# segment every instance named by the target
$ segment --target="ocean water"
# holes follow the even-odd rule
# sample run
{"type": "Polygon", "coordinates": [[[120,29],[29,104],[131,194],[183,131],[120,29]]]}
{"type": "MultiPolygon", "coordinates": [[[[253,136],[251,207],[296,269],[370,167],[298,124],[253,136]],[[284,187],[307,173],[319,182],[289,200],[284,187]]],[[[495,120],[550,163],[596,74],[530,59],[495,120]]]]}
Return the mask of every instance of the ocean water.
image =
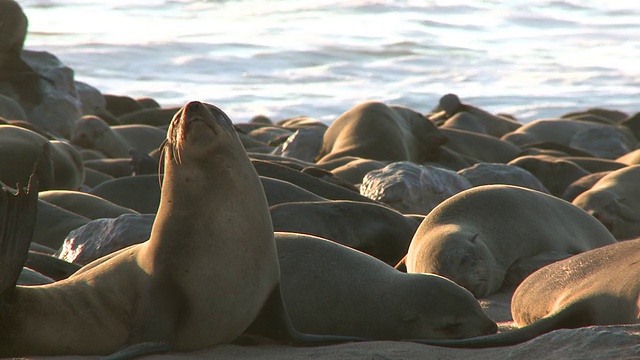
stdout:
{"type": "Polygon", "coordinates": [[[511,113],[523,122],[560,115],[566,112],[596,106],[608,107],[632,113],[640,111],[640,7],[630,1],[600,0],[496,1],[461,0],[441,1],[390,0],[386,1],[288,0],[19,0],[30,21],[26,49],[50,51],[75,71],[76,79],[91,84],[104,93],[153,97],[164,106],[176,106],[195,99],[218,104],[236,122],[246,121],[259,113],[278,119],[306,114],[329,123],[346,110],[362,101],[376,100],[403,105],[428,113],[444,93],[457,93],[462,100],[493,112],[511,113]]]}

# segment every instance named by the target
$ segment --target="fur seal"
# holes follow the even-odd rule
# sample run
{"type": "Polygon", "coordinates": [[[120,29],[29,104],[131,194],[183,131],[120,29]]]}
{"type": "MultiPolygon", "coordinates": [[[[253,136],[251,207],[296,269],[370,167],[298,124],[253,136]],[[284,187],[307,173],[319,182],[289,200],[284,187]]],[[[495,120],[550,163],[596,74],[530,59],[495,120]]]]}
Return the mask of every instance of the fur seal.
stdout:
{"type": "Polygon", "coordinates": [[[116,117],[129,113],[135,112],[143,109],[142,105],[132,97],[119,95],[110,94],[104,94],[105,106],[106,110],[116,117]]]}
{"type": "Polygon", "coordinates": [[[640,295],[640,263],[637,258],[640,251],[640,238],[609,245],[582,253],[546,266],[533,273],[518,286],[512,298],[511,310],[514,321],[522,328],[498,334],[457,341],[439,340],[419,341],[426,344],[450,347],[469,347],[480,348],[513,345],[527,341],[542,334],[561,328],[574,328],[598,325],[635,324],[639,322],[638,314],[638,299],[640,295]]]}
{"type": "Polygon", "coordinates": [[[585,191],[573,199],[572,203],[588,212],[605,225],[617,240],[626,240],[640,236],[640,202],[637,197],[640,192],[640,165],[631,165],[609,173],[596,182],[590,189],[585,191]]]}
{"type": "Polygon", "coordinates": [[[286,203],[270,207],[270,211],[274,230],[308,234],[322,237],[361,251],[377,258],[393,266],[406,254],[407,249],[419,222],[394,210],[382,205],[352,201],[321,201],[319,202],[308,202],[286,203]]]}
{"type": "Polygon", "coordinates": [[[138,176],[128,176],[106,181],[98,185],[89,191],[90,194],[95,195],[120,206],[134,210],[142,214],[157,213],[160,200],[160,186],[161,178],[157,175],[140,175],[138,176]]]}
{"type": "Polygon", "coordinates": [[[91,149],[100,151],[110,158],[130,158],[129,149],[134,148],[140,151],[148,153],[158,148],[165,137],[165,132],[155,127],[147,125],[121,125],[111,126],[99,117],[91,115],[85,115],[76,122],[72,131],[71,139],[71,143],[86,149],[91,149]]]}
{"type": "Polygon", "coordinates": [[[436,126],[421,114],[407,108],[399,107],[391,107],[379,102],[364,102],[352,108],[338,117],[329,127],[324,134],[323,145],[316,158],[316,162],[321,163],[345,156],[353,156],[382,161],[409,161],[420,163],[436,159],[439,153],[439,147],[446,142],[446,137],[442,135],[436,126]]]}
{"type": "MultiPolygon", "coordinates": [[[[83,161],[85,168],[89,168],[93,170],[98,171],[111,176],[115,178],[119,178],[128,176],[132,176],[134,169],[130,159],[126,158],[106,158],[102,159],[85,160],[83,161]]],[[[157,174],[158,170],[158,165],[155,165],[155,171],[151,174],[157,174]]]]}
{"type": "Polygon", "coordinates": [[[39,176],[40,188],[44,190],[51,189],[66,189],[77,190],[81,185],[84,179],[84,166],[79,152],[65,141],[51,141],[33,131],[21,127],[10,125],[0,125],[0,175],[0,180],[11,187],[18,183],[26,183],[32,170],[30,164],[34,164],[46,146],[50,158],[46,159],[47,167],[40,168],[42,176],[39,176]]]}
{"type": "Polygon", "coordinates": [[[541,192],[511,185],[483,185],[461,192],[444,201],[427,215],[417,230],[411,242],[406,258],[406,272],[433,273],[445,276],[471,291],[478,298],[492,294],[502,287],[511,266],[517,261],[548,252],[574,254],[617,242],[601,223],[581,209],[565,201],[541,192]]]}
{"type": "Polygon", "coordinates": [[[281,271],[281,283],[284,299],[296,329],[311,333],[328,333],[380,340],[393,340],[429,338],[464,338],[495,333],[497,328],[495,323],[487,317],[471,293],[446,278],[431,274],[408,274],[400,272],[372,257],[355,250],[315,236],[293,233],[275,232],[281,271]]]}
{"type": "Polygon", "coordinates": [[[571,183],[562,194],[561,198],[566,201],[571,202],[579,195],[584,192],[590,189],[603,177],[610,173],[610,171],[605,171],[603,172],[598,172],[587,175],[580,178],[571,183]]]}
{"type": "Polygon", "coordinates": [[[461,102],[457,95],[453,94],[447,94],[442,96],[435,110],[436,114],[431,115],[429,118],[434,118],[443,117],[446,119],[441,127],[458,129],[487,134],[499,138],[505,134],[515,130],[523,125],[511,118],[504,116],[492,114],[475,106],[461,102]]]}
{"type": "Polygon", "coordinates": [[[162,108],[146,108],[133,112],[121,115],[119,119],[122,124],[139,124],[162,127],[167,126],[170,122],[173,115],[180,108],[172,107],[162,108]]]}
{"type": "Polygon", "coordinates": [[[574,181],[589,174],[589,172],[573,162],[568,160],[547,155],[528,155],[518,157],[507,163],[509,165],[517,166],[526,170],[539,179],[542,184],[547,188],[552,195],[559,197],[563,194],[567,187],[574,181]]]}
{"type": "Polygon", "coordinates": [[[75,213],[54,205],[42,200],[38,200],[37,209],[38,214],[35,227],[32,238],[32,242],[37,244],[46,246],[53,249],[57,249],[63,244],[65,239],[69,232],[82,226],[88,223],[91,220],[75,213]]]}
{"type": "Polygon", "coordinates": [[[388,163],[375,160],[365,159],[358,158],[331,170],[333,174],[349,182],[354,185],[358,185],[361,184],[364,177],[368,172],[381,169],[387,165],[388,163]]]}
{"type": "MultiPolygon", "coordinates": [[[[88,264],[67,279],[48,285],[16,288],[0,293],[0,322],[4,327],[0,345],[0,355],[109,354],[129,345],[122,354],[169,349],[184,351],[201,349],[215,344],[231,342],[247,330],[261,334],[270,332],[262,326],[266,320],[280,320],[287,330],[293,329],[283,304],[279,285],[280,273],[272,225],[264,192],[231,122],[224,112],[213,105],[192,101],[185,105],[175,116],[168,130],[165,144],[165,169],[160,206],[148,241],[126,248],[88,264]],[[261,312],[265,307],[276,312],[261,312]]],[[[293,330],[285,333],[309,341],[336,341],[332,338],[298,334],[293,330]]],[[[7,273],[17,278],[20,269],[13,267],[7,273]]]]}
{"type": "Polygon", "coordinates": [[[114,218],[124,214],[138,214],[136,211],[123,207],[94,195],[79,191],[59,190],[50,190],[39,192],[39,199],[49,203],[80,215],[89,219],[106,218],[114,218]]]}
{"type": "Polygon", "coordinates": [[[567,146],[571,146],[571,142],[575,135],[586,130],[602,128],[608,128],[619,132],[621,136],[629,141],[629,147],[636,143],[630,130],[622,126],[618,126],[602,124],[587,121],[566,119],[538,119],[526,124],[514,131],[504,135],[501,139],[511,142],[517,145],[523,146],[527,144],[538,142],[551,142],[567,146]]]}
{"type": "Polygon", "coordinates": [[[441,126],[440,130],[448,139],[447,143],[443,146],[460,154],[478,160],[478,162],[499,163],[506,163],[512,160],[518,156],[522,150],[518,146],[490,135],[452,128],[442,128],[441,126]]]}
{"type": "Polygon", "coordinates": [[[623,156],[619,157],[616,161],[627,165],[636,165],[640,164],[640,149],[636,149],[623,156]]]}
{"type": "Polygon", "coordinates": [[[327,199],[334,200],[347,200],[374,203],[379,203],[356,192],[328,182],[300,171],[298,171],[282,165],[268,161],[256,160],[251,161],[259,175],[269,177],[286,181],[305,189],[327,199]]]}
{"type": "Polygon", "coordinates": [[[586,157],[581,157],[569,156],[567,157],[563,157],[563,160],[571,161],[585,170],[591,173],[601,172],[606,171],[612,171],[620,169],[625,167],[629,164],[626,164],[612,160],[602,158],[586,157]]]}

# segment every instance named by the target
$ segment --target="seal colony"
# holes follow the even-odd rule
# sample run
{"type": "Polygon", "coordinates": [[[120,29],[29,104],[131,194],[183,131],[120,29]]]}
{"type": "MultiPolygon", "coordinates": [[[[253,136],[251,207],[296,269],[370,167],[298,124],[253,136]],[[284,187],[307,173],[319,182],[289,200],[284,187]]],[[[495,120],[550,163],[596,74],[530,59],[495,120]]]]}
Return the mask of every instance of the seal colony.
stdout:
{"type": "Polygon", "coordinates": [[[274,237],[266,199],[258,177],[239,141],[232,123],[222,111],[213,105],[190,102],[176,114],[169,127],[165,146],[164,176],[160,206],[148,241],[105,256],[87,265],[67,279],[48,285],[28,287],[18,286],[2,299],[0,319],[4,329],[0,355],[110,354],[128,345],[145,344],[164,344],[174,350],[185,351],[200,349],[216,344],[231,342],[247,330],[267,303],[281,302],[279,284],[279,268],[274,237]]]}
{"type": "MultiPolygon", "coordinates": [[[[26,19],[16,2],[0,0],[0,20],[6,21],[0,41],[1,122],[0,180],[11,186],[28,181],[37,157],[39,165],[27,188],[2,186],[0,197],[0,356],[111,354],[113,360],[169,350],[219,358],[254,352],[280,358],[303,350],[287,346],[359,341],[334,347],[314,347],[309,357],[335,350],[335,359],[365,349],[417,349],[406,357],[452,357],[450,352],[421,344],[451,347],[489,347],[511,345],[540,338],[486,359],[536,349],[543,359],[569,348],[593,355],[602,332],[624,335],[615,342],[617,357],[638,357],[637,336],[640,326],[588,328],[569,333],[582,341],[567,340],[558,329],[597,324],[638,323],[638,252],[634,219],[639,217],[634,195],[639,116],[597,107],[528,126],[507,115],[494,115],[447,93],[428,114],[375,100],[356,104],[328,126],[306,117],[273,121],[261,115],[246,123],[235,124],[216,106],[193,101],[180,109],[162,108],[152,100],[100,94],[78,96],[85,118],[99,120],[84,128],[65,123],[62,137],[54,139],[21,116],[41,89],[28,85],[39,76],[18,70],[26,19]],[[431,191],[427,182],[409,188],[418,190],[386,204],[369,198],[359,189],[368,173],[402,161],[417,167],[427,165],[460,175],[476,163],[516,168],[543,184],[535,191],[504,184],[492,173],[480,174],[473,189],[448,187],[436,210],[417,213],[399,209],[404,202],[431,191]],[[109,238],[108,249],[120,249],[82,267],[51,256],[61,247],[72,249],[74,230],[93,222],[91,218],[121,214],[156,217],[152,227],[147,222],[112,235],[107,227],[91,226],[83,245],[100,243],[95,239],[109,238]],[[145,230],[150,240],[130,247],[124,238],[145,230]],[[405,255],[411,273],[403,273],[388,265],[405,255]],[[296,226],[274,235],[273,223],[279,215],[279,226],[296,226]],[[556,198],[570,191],[574,204],[556,198]],[[299,130],[313,130],[313,136],[294,136],[299,130]],[[275,340],[281,345],[246,347],[275,340]],[[376,343],[362,340],[408,340],[412,341],[376,343]],[[276,144],[288,143],[286,155],[276,144]],[[97,130],[109,134],[101,143],[97,130]],[[364,215],[363,207],[378,209],[364,215]]],[[[399,192],[383,181],[371,193],[399,192]]],[[[485,351],[452,355],[475,357],[490,353],[485,351]]],[[[381,353],[398,356],[396,350],[381,353]]],[[[76,82],[77,89],[90,86],[76,82]]]]}
{"type": "MultiPolygon", "coordinates": [[[[379,339],[399,339],[399,333],[413,342],[451,347],[484,347],[514,344],[567,325],[582,313],[558,309],[519,330],[487,335],[495,331],[495,323],[483,316],[471,294],[450,280],[419,276],[424,274],[402,274],[362,253],[350,254],[327,244],[324,257],[334,260],[343,257],[342,266],[327,268],[327,260],[304,261],[309,246],[291,242],[290,254],[276,252],[272,222],[261,180],[229,118],[214,105],[191,102],[178,112],[168,127],[164,150],[164,174],[159,208],[149,241],[105,256],[83,267],[69,278],[41,286],[15,286],[15,280],[4,280],[0,311],[2,355],[63,354],[114,354],[116,359],[165,350],[189,351],[259,335],[295,344],[365,340],[362,336],[379,339]],[[304,326],[339,333],[343,327],[313,312],[313,301],[340,284],[344,303],[367,308],[367,298],[355,291],[356,284],[344,287],[342,278],[353,281],[349,275],[356,263],[362,264],[359,277],[370,279],[363,295],[376,290],[375,286],[385,286],[388,306],[394,306],[392,287],[374,279],[381,274],[391,277],[438,280],[448,291],[421,299],[420,292],[404,288],[397,295],[412,303],[417,315],[422,301],[430,309],[429,316],[417,316],[416,331],[403,332],[403,324],[414,322],[416,318],[397,309],[386,311],[392,328],[372,331],[370,325],[355,325],[349,337],[299,334],[293,327],[280,290],[280,271],[285,268],[289,277],[301,266],[308,265],[308,278],[338,270],[328,281],[316,284],[324,288],[316,297],[305,298],[292,287],[287,290],[291,298],[305,299],[294,305],[303,314],[312,312],[304,326]],[[280,263],[287,258],[298,265],[281,268],[280,263]],[[446,338],[477,336],[459,341],[446,338]],[[433,311],[434,306],[448,310],[433,311]],[[66,319],[80,319],[72,323],[66,319]]],[[[579,208],[540,192],[507,185],[489,185],[476,187],[447,200],[426,217],[413,214],[401,215],[422,222],[420,233],[431,233],[424,230],[448,207],[462,207],[466,216],[451,222],[469,235],[465,240],[498,244],[507,232],[517,239],[518,251],[501,249],[492,254],[509,270],[505,260],[519,262],[519,255],[533,256],[545,250],[573,253],[616,243],[605,227],[579,208]],[[528,243],[517,232],[540,233],[542,228],[550,242],[564,231],[569,242],[541,248],[528,243]],[[544,218],[550,210],[559,211],[557,224],[550,226],[544,218]],[[583,230],[580,224],[587,225],[589,237],[568,238],[583,230]],[[504,222],[505,229],[499,231],[491,222],[504,222]],[[476,203],[484,204],[495,210],[482,210],[476,203]]],[[[351,311],[331,306],[329,316],[375,325],[375,318],[363,319],[351,311]]],[[[534,274],[523,283],[534,287],[544,282],[544,278],[534,274]]],[[[564,294],[560,285],[546,299],[552,303],[564,294]]],[[[8,273],[14,275],[23,262],[16,256],[8,273]]],[[[589,300],[589,305],[616,318],[617,314],[589,300]]],[[[583,299],[579,293],[570,299],[580,307],[583,299]]],[[[306,166],[304,162],[286,166],[291,171],[306,166]]],[[[536,298],[522,297],[522,303],[536,303],[536,298]]],[[[25,233],[15,243],[24,249],[25,233]]],[[[2,250],[4,255],[17,253],[18,246],[13,250],[2,250]]],[[[281,235],[295,240],[302,234],[281,235]]],[[[15,224],[26,224],[29,214],[15,224]]],[[[305,285],[304,277],[297,282],[305,285]]]]}

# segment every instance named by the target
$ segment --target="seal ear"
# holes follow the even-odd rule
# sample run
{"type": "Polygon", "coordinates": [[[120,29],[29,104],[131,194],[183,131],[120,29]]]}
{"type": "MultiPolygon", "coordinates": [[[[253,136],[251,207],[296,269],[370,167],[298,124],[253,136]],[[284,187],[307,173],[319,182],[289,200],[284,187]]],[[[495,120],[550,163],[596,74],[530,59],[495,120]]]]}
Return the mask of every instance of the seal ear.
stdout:
{"type": "Polygon", "coordinates": [[[477,234],[472,235],[468,240],[470,243],[475,244],[476,242],[477,236],[478,238],[479,233],[475,233],[477,234]]]}

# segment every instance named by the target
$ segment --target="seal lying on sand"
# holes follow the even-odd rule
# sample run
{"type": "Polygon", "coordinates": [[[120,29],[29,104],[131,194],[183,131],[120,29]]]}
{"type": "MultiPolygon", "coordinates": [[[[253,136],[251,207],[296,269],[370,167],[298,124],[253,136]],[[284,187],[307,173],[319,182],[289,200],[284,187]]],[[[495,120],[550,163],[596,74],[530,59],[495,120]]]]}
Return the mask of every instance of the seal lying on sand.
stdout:
{"type": "MultiPolygon", "coordinates": [[[[269,309],[259,316],[278,320],[292,328],[282,301],[279,285],[280,274],[272,225],[265,196],[258,177],[246,154],[228,117],[213,105],[190,102],[176,114],[168,130],[165,146],[165,173],[160,206],[148,241],[119,251],[90,263],[69,278],[49,285],[0,289],[0,319],[4,332],[0,341],[0,355],[108,354],[129,345],[150,344],[150,349],[194,350],[232,341],[248,329],[266,305],[269,309]]],[[[3,279],[20,273],[21,264],[16,267],[16,260],[4,260],[9,254],[3,253],[3,266],[13,266],[2,271],[3,279]]],[[[295,339],[327,341],[328,337],[301,336],[295,339]]],[[[252,326],[252,331],[263,333],[262,328],[252,326]]],[[[124,349],[124,358],[135,349],[124,349]]],[[[282,335],[296,335],[292,330],[282,335]]],[[[19,237],[21,247],[26,239],[19,237]]]]}
{"type": "Polygon", "coordinates": [[[464,338],[496,333],[497,326],[483,311],[471,293],[445,278],[431,274],[408,274],[400,272],[372,257],[360,252],[318,237],[296,233],[276,232],[276,239],[282,274],[281,280],[283,295],[294,325],[302,331],[314,333],[327,333],[365,337],[369,339],[396,340],[411,338],[464,338]]]}
{"type": "Polygon", "coordinates": [[[513,318],[518,325],[527,325],[519,329],[498,334],[457,341],[441,340],[425,340],[420,342],[435,345],[451,347],[490,347],[515,345],[556,329],[584,327],[594,325],[634,324],[640,322],[638,318],[638,299],[640,295],[640,264],[638,260],[640,252],[640,238],[606,246],[585,252],[547,266],[535,272],[522,282],[513,295],[511,309],[513,318]]]}
{"type": "Polygon", "coordinates": [[[492,294],[502,286],[511,266],[516,262],[544,253],[557,252],[568,255],[615,243],[615,239],[601,223],[581,209],[565,201],[541,192],[509,185],[483,185],[461,192],[444,201],[427,215],[417,230],[411,242],[406,258],[407,272],[434,273],[447,277],[470,291],[479,298],[492,294]]]}

